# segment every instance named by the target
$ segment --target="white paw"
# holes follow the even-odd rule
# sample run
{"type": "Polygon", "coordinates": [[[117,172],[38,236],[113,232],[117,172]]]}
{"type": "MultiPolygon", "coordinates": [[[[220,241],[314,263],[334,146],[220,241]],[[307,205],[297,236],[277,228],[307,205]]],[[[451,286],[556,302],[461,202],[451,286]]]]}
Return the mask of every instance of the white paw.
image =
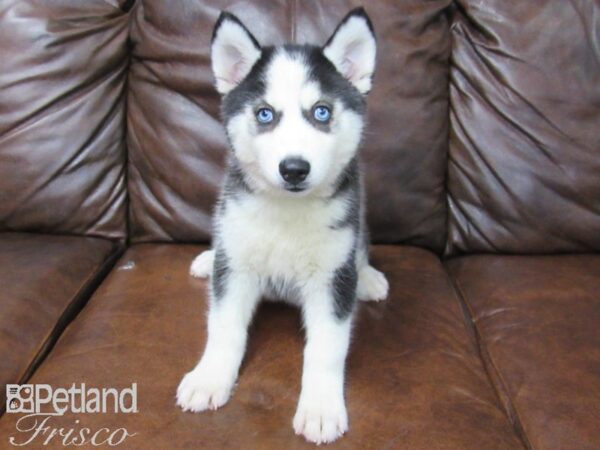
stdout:
{"type": "Polygon", "coordinates": [[[307,440],[318,445],[321,444],[331,443],[343,435],[348,429],[348,419],[346,410],[343,399],[339,400],[330,398],[326,395],[315,398],[311,401],[307,401],[301,397],[293,422],[293,427],[297,435],[302,435],[307,440]]]}
{"type": "Polygon", "coordinates": [[[196,368],[184,376],[177,389],[177,405],[181,407],[184,411],[198,412],[210,409],[215,410],[225,404],[230,397],[232,388],[232,383],[227,382],[225,377],[221,376],[217,373],[196,368]]]}
{"type": "Polygon", "coordinates": [[[388,294],[389,286],[388,282],[384,274],[371,266],[366,266],[360,270],[358,275],[357,294],[358,299],[362,301],[380,301],[386,299],[388,294]]]}
{"type": "Polygon", "coordinates": [[[197,278],[205,278],[209,276],[212,272],[213,268],[214,256],[214,250],[207,250],[198,255],[193,261],[190,267],[190,275],[197,278]]]}

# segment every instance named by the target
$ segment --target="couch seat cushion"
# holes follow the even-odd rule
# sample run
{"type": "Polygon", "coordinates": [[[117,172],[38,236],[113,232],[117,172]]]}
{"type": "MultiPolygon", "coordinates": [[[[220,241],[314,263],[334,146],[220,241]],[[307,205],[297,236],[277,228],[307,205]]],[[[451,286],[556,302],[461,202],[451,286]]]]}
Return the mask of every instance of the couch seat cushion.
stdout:
{"type": "MultiPolygon", "coordinates": [[[[68,387],[73,383],[91,386],[123,388],[138,383],[138,414],[68,414],[52,418],[52,426],[71,427],[77,419],[91,429],[124,427],[138,435],[128,438],[126,448],[158,449],[195,448],[313,448],[293,433],[291,424],[300,388],[303,336],[298,310],[285,305],[269,303],[260,307],[250,333],[249,346],[233,398],[219,411],[197,414],[182,412],[175,404],[175,390],[183,374],[193,368],[205,343],[206,282],[188,276],[189,264],[202,247],[164,244],[138,244],[128,250],[76,320],[68,328],[51,354],[32,378],[32,382],[68,387]]],[[[391,298],[385,302],[360,305],[347,367],[347,401],[351,431],[332,448],[408,448],[505,449],[522,447],[498,400],[479,359],[474,341],[467,331],[459,302],[437,257],[423,249],[389,246],[374,249],[374,263],[388,274],[391,284],[391,298]]],[[[1,436],[14,436],[18,414],[5,414],[0,423],[1,436]]]]}
{"type": "Polygon", "coordinates": [[[35,367],[46,354],[66,325],[78,311],[111,263],[117,255],[119,247],[111,241],[96,238],[61,236],[6,232],[0,234],[0,383],[0,412],[5,408],[5,383],[20,383],[27,379],[35,367]]]}
{"type": "Polygon", "coordinates": [[[480,338],[483,355],[498,387],[511,407],[514,418],[521,426],[532,448],[541,449],[600,449],[600,325],[600,255],[512,256],[489,256],[466,256],[449,262],[448,266],[465,300],[480,338]]]}

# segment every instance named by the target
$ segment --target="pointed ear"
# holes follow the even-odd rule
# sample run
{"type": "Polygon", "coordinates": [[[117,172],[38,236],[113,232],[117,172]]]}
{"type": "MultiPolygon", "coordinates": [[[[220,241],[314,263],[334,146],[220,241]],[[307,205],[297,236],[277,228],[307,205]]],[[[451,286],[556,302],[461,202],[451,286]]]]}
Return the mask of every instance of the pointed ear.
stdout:
{"type": "Polygon", "coordinates": [[[257,41],[237,17],[227,12],[222,12],[217,21],[213,33],[211,47],[212,70],[216,79],[216,87],[218,92],[225,94],[232,90],[247,76],[255,62],[260,58],[261,49],[257,41]]]}
{"type": "Polygon", "coordinates": [[[375,66],[376,52],[376,41],[371,21],[363,8],[356,8],[345,17],[338,26],[323,48],[323,53],[334,65],[341,74],[347,79],[363,94],[367,94],[371,87],[372,78],[375,66]]]}

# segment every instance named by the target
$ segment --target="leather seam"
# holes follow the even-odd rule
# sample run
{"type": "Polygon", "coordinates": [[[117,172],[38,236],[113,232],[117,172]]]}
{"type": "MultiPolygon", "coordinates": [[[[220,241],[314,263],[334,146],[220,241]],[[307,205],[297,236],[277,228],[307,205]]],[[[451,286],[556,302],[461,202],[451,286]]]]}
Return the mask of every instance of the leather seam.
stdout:
{"type": "Polygon", "coordinates": [[[474,315],[461,284],[458,278],[449,273],[449,278],[457,293],[460,302],[462,306],[465,324],[472,332],[474,336],[478,352],[488,379],[500,403],[516,434],[527,449],[532,450],[533,448],[523,427],[519,412],[511,395],[506,386],[506,382],[501,374],[484,344],[483,339],[475,322],[473,319],[474,315]]]}
{"type": "Polygon", "coordinates": [[[131,93],[130,89],[131,69],[132,63],[134,56],[134,45],[132,37],[132,24],[139,8],[144,6],[139,6],[142,0],[135,1],[131,9],[128,13],[128,24],[127,37],[128,55],[126,71],[126,75],[123,86],[123,104],[124,118],[123,129],[125,138],[124,141],[124,153],[123,158],[125,193],[125,197],[124,201],[125,205],[125,236],[124,240],[125,246],[129,246],[132,234],[131,215],[131,202],[130,187],[129,183],[130,179],[130,156],[129,152],[130,148],[129,128],[130,98],[131,93]]]}
{"type": "Polygon", "coordinates": [[[451,101],[452,68],[454,51],[454,41],[452,33],[452,27],[454,23],[454,14],[455,6],[453,0],[444,10],[446,13],[447,37],[449,41],[449,46],[447,58],[446,87],[447,103],[446,124],[447,128],[446,133],[446,139],[444,177],[443,183],[445,210],[443,237],[443,244],[440,249],[439,256],[443,258],[451,253],[450,244],[450,222],[451,218],[449,192],[449,165],[451,156],[450,153],[450,143],[452,130],[451,121],[452,108],[451,101]]]}

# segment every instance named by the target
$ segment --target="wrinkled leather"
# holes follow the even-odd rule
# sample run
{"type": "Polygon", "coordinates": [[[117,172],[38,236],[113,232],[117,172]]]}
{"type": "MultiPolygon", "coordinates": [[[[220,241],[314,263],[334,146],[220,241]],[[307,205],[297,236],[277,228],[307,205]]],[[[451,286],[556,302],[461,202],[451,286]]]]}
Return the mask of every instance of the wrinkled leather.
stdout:
{"type": "Polygon", "coordinates": [[[461,0],[452,28],[453,49],[450,87],[451,105],[450,155],[448,169],[449,220],[447,254],[463,252],[544,253],[600,250],[600,28],[600,3],[596,1],[565,1],[561,0],[508,2],[504,0],[461,0]]]}
{"type": "MultiPolygon", "coordinates": [[[[226,448],[315,448],[293,433],[291,423],[300,389],[303,339],[299,314],[295,308],[273,304],[263,304],[250,331],[249,345],[237,387],[230,402],[218,411],[199,414],[182,412],[175,404],[175,390],[183,374],[192,368],[204,347],[206,323],[206,282],[187,275],[190,262],[202,248],[182,245],[146,244],[131,246],[30,381],[61,386],[84,382],[89,386],[126,387],[137,381],[139,414],[81,414],[52,418],[55,425],[70,427],[75,419],[91,429],[124,427],[140,434],[128,440],[127,449],[226,448]]],[[[393,246],[375,248],[374,261],[390,278],[391,294],[387,302],[360,304],[347,365],[346,393],[351,429],[343,439],[327,448],[360,449],[402,448],[493,449],[523,448],[512,429],[485,374],[472,339],[467,334],[461,307],[439,260],[433,254],[418,248],[393,246]]],[[[0,436],[12,436],[18,414],[5,414],[0,421],[0,436]]]]}
{"type": "MultiPolygon", "coordinates": [[[[211,214],[222,175],[223,162],[227,151],[226,137],[219,118],[219,97],[213,86],[209,49],[212,28],[222,8],[238,15],[262,43],[276,44],[288,41],[324,43],[340,19],[359,2],[337,1],[259,1],[255,2],[193,1],[179,2],[176,9],[168,0],[153,0],[138,3],[133,12],[131,34],[133,55],[128,86],[128,130],[130,214],[132,238],[136,242],[152,240],[208,241],[211,230],[211,214]]],[[[378,64],[369,104],[368,126],[362,150],[366,164],[369,222],[374,242],[405,242],[442,251],[445,240],[445,202],[444,185],[447,144],[449,26],[446,13],[450,0],[398,2],[375,1],[365,5],[378,33],[378,64]]]]}
{"type": "Polygon", "coordinates": [[[467,305],[479,336],[487,369],[493,373],[497,387],[511,404],[513,420],[523,429],[532,449],[597,449],[600,443],[600,429],[597,424],[600,412],[600,255],[591,255],[533,256],[469,256],[449,261],[448,266],[467,305]]]}
{"type": "Polygon", "coordinates": [[[7,0],[0,4],[0,157],[0,230],[11,230],[94,235],[113,238],[125,238],[125,101],[124,93],[128,56],[127,51],[128,19],[117,3],[95,0],[82,2],[65,0],[48,2],[36,0],[7,0]]]}
{"type": "Polygon", "coordinates": [[[45,356],[64,328],[79,310],[103,274],[119,247],[110,241],[96,238],[56,236],[20,233],[0,233],[0,387],[0,412],[5,408],[5,384],[21,382],[27,379],[38,363],[45,356]]]}

